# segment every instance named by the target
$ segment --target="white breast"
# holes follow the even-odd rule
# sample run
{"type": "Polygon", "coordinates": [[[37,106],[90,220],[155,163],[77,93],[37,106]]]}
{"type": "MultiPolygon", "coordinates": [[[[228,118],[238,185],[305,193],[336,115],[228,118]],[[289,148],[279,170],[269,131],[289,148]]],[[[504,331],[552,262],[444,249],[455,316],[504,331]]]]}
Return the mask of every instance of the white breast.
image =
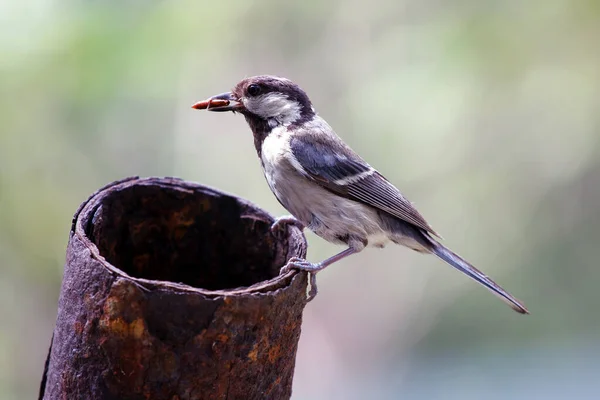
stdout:
{"type": "Polygon", "coordinates": [[[287,130],[283,128],[274,128],[270,134],[265,138],[262,144],[261,155],[261,159],[265,177],[271,190],[281,203],[282,199],[278,189],[278,183],[282,178],[279,165],[284,159],[284,153],[289,152],[289,146],[287,140],[287,130]]]}
{"type": "Polygon", "coordinates": [[[290,132],[285,126],[281,126],[272,129],[269,135],[264,139],[261,150],[261,159],[267,180],[271,189],[275,191],[274,186],[276,182],[271,182],[279,177],[278,168],[281,166],[278,164],[283,162],[292,164],[299,174],[304,176],[308,175],[296,159],[291,153],[290,145],[290,132]]]}
{"type": "Polygon", "coordinates": [[[264,168],[275,166],[285,152],[290,152],[288,139],[289,131],[283,127],[278,127],[273,129],[267,137],[263,140],[261,151],[261,158],[264,168]]]}

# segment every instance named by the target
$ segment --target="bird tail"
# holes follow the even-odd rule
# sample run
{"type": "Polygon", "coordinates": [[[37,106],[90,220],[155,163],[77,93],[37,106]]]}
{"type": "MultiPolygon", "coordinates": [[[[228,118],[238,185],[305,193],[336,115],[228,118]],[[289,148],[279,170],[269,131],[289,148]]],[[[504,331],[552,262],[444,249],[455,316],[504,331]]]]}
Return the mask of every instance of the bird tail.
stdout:
{"type": "Polygon", "coordinates": [[[430,239],[432,246],[431,250],[433,254],[482,285],[498,296],[514,310],[522,314],[529,314],[529,312],[524,305],[483,273],[469,263],[461,257],[433,239],[430,239]]]}

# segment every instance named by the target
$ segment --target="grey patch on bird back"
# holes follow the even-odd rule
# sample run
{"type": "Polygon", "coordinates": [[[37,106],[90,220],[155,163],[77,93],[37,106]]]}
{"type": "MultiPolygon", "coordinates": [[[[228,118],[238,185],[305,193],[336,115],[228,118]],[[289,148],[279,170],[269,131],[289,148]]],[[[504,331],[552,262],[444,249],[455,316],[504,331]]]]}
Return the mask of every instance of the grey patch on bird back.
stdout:
{"type": "Polygon", "coordinates": [[[365,178],[375,173],[374,169],[347,147],[322,118],[315,116],[312,120],[294,128],[294,134],[290,139],[290,148],[294,156],[305,169],[315,176],[325,179],[337,185],[346,185],[365,178]]]}

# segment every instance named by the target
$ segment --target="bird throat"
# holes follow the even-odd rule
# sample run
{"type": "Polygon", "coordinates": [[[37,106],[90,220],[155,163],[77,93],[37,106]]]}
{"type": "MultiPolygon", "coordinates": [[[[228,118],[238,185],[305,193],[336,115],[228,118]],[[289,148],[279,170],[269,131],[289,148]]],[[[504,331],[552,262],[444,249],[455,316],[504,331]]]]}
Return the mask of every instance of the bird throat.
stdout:
{"type": "Polygon", "coordinates": [[[244,114],[245,118],[253,134],[255,148],[260,159],[262,150],[262,145],[265,139],[273,128],[269,125],[268,121],[264,119],[251,114],[244,114]]]}

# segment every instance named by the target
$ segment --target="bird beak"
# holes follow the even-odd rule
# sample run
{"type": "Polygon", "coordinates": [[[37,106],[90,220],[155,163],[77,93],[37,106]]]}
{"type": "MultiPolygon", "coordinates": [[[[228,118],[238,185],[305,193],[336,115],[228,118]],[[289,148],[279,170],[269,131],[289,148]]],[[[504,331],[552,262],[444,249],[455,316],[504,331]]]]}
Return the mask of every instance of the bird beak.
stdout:
{"type": "Polygon", "coordinates": [[[239,111],[243,109],[243,105],[240,101],[236,100],[231,92],[227,92],[214,96],[210,97],[209,99],[198,102],[193,105],[192,104],[192,108],[200,110],[204,109],[210,111],[239,111]]]}

